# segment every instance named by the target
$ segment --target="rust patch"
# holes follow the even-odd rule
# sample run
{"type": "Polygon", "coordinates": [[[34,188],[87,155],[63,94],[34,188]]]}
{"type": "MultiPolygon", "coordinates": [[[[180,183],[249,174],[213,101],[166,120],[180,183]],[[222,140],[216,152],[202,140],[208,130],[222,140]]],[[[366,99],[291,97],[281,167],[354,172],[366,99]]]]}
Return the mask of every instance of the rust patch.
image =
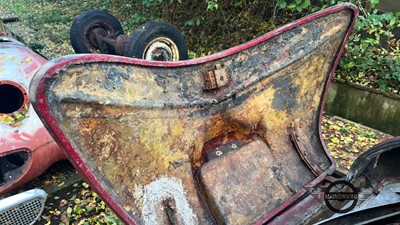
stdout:
{"type": "Polygon", "coordinates": [[[229,75],[228,71],[224,66],[220,64],[216,64],[214,69],[206,71],[204,74],[204,86],[205,90],[211,90],[219,88],[224,86],[228,84],[230,79],[229,80],[229,75]]]}
{"type": "Polygon", "coordinates": [[[215,72],[212,70],[208,70],[210,71],[206,71],[204,75],[204,82],[205,90],[209,90],[216,89],[218,87],[216,79],[215,72]]]}
{"type": "Polygon", "coordinates": [[[323,172],[324,170],[319,167],[319,165],[315,164],[314,165],[313,159],[309,153],[308,153],[310,150],[306,148],[302,141],[297,134],[298,133],[300,132],[298,127],[294,123],[290,133],[290,137],[298,152],[301,158],[310,169],[313,173],[316,177],[317,176],[323,172]]]}
{"type": "Polygon", "coordinates": [[[255,221],[280,204],[289,197],[290,192],[281,178],[285,176],[281,175],[279,180],[275,175],[278,167],[277,162],[267,146],[264,142],[258,140],[236,149],[228,153],[223,157],[215,159],[204,165],[200,170],[199,178],[205,198],[219,224],[253,224],[255,221]],[[272,203],[265,206],[265,202],[272,203]]]}

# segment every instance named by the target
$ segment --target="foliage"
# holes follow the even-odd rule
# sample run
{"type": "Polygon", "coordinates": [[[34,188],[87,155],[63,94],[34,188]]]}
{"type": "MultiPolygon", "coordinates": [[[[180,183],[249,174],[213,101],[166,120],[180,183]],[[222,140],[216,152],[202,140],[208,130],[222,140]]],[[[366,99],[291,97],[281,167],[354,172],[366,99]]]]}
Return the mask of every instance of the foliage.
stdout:
{"type": "Polygon", "coordinates": [[[400,41],[394,37],[392,31],[396,29],[400,28],[400,14],[395,14],[391,12],[380,14],[375,10],[371,15],[360,15],[356,24],[354,33],[351,37],[346,49],[346,53],[342,58],[339,65],[339,70],[337,74],[337,78],[352,81],[356,83],[369,84],[376,86],[383,90],[397,93],[400,88],[400,41]]]}
{"type": "Polygon", "coordinates": [[[287,3],[286,1],[282,0],[281,0],[277,2],[277,6],[281,9],[287,9],[292,12],[296,12],[301,13],[303,10],[309,8],[311,4],[310,0],[298,0],[292,1],[287,3]]]}
{"type": "Polygon", "coordinates": [[[209,10],[213,11],[214,10],[218,10],[218,1],[216,0],[206,0],[207,6],[207,10],[209,10]]]}
{"type": "MultiPolygon", "coordinates": [[[[353,33],[350,37],[349,42],[338,66],[335,78],[368,86],[395,93],[399,93],[400,87],[400,48],[399,33],[396,37],[393,33],[394,29],[400,32],[400,13],[395,13],[391,12],[381,13],[374,9],[380,0],[367,0],[362,2],[358,0],[352,2],[358,6],[360,10],[360,15],[354,28],[353,33]]],[[[275,6],[286,15],[292,18],[330,6],[342,2],[334,0],[311,1],[307,0],[278,0],[275,6]]]]}

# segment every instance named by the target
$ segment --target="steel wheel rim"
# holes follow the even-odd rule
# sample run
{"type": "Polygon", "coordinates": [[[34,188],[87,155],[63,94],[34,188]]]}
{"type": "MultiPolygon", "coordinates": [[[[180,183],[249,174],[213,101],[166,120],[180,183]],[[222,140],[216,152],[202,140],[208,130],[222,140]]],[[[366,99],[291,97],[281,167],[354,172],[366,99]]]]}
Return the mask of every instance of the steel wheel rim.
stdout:
{"type": "Polygon", "coordinates": [[[146,60],[155,61],[178,61],[179,59],[179,50],[176,44],[170,39],[166,37],[159,37],[154,39],[146,46],[146,47],[143,53],[142,58],[146,60]]]}

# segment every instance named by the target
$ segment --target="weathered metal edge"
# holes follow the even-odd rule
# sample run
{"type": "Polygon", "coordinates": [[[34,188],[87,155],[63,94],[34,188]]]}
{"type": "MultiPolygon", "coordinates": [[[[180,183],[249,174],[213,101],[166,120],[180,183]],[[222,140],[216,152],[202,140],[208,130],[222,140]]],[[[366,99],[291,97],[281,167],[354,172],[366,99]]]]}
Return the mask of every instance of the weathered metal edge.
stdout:
{"type": "MultiPolygon", "coordinates": [[[[30,93],[34,107],[37,112],[41,117],[43,122],[54,138],[64,148],[75,167],[84,177],[96,192],[103,196],[103,200],[112,207],[115,213],[127,224],[136,224],[135,222],[122,207],[117,204],[110,194],[106,192],[94,175],[84,163],[69,141],[59,127],[54,116],[51,112],[46,96],[46,92],[48,88],[46,81],[57,74],[57,72],[75,64],[95,62],[112,62],[126,64],[133,64],[141,66],[158,67],[182,67],[199,64],[223,58],[254,46],[280,34],[313,20],[339,11],[348,9],[353,11],[353,19],[334,64],[333,68],[330,74],[324,90],[324,95],[321,104],[322,108],[325,103],[326,95],[336,67],[343,52],[344,47],[348,40],[355,23],[358,14],[358,10],[353,4],[345,3],[315,13],[300,19],[282,27],[267,33],[262,36],[251,41],[212,55],[206,57],[183,61],[173,62],[164,62],[148,61],[117,56],[107,55],[92,54],[72,55],[59,58],[51,61],[41,68],[36,74],[31,83],[30,89],[30,93]]],[[[266,223],[275,217],[277,213],[287,209],[307,192],[303,189],[297,193],[284,203],[270,213],[259,220],[256,224],[261,224],[266,223]]],[[[307,186],[314,186],[321,182],[327,174],[331,174],[335,170],[336,166],[335,162],[328,152],[325,143],[322,142],[323,147],[332,163],[330,167],[307,186]]],[[[320,111],[319,124],[321,123],[323,110],[320,111]]],[[[320,140],[322,140],[321,130],[319,129],[320,140]]]]}

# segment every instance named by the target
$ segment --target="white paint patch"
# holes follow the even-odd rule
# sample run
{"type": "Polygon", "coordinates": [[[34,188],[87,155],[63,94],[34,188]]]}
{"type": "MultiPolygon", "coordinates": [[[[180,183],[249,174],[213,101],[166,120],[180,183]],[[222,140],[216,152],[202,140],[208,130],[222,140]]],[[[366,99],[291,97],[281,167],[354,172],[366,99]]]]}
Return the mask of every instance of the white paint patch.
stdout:
{"type": "Polygon", "coordinates": [[[186,225],[194,225],[196,217],[193,212],[186,198],[185,197],[185,193],[182,184],[181,180],[177,180],[173,178],[163,177],[149,184],[144,187],[144,199],[142,211],[142,217],[145,225],[157,225],[157,209],[163,202],[165,200],[172,197],[175,201],[177,210],[182,221],[186,225]]]}

